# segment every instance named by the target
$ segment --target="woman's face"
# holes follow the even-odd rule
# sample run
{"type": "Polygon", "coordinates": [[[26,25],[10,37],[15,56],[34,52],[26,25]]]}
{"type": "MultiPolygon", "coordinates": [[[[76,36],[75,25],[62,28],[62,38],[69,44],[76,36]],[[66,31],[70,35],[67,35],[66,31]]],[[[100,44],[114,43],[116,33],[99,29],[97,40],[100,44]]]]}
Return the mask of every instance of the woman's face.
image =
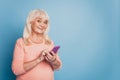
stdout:
{"type": "Polygon", "coordinates": [[[32,32],[39,34],[41,34],[45,32],[48,26],[48,20],[45,15],[41,15],[43,16],[40,16],[36,18],[31,22],[31,26],[32,32]]]}

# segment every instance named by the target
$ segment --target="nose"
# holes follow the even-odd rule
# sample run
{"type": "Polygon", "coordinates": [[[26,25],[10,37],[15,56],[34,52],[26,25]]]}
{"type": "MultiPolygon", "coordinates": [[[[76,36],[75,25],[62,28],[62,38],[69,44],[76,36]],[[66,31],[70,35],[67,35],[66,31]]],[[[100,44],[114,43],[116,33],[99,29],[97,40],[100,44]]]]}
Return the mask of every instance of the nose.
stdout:
{"type": "Polygon", "coordinates": [[[45,23],[41,23],[40,25],[42,28],[46,28],[46,27],[45,23]]]}
{"type": "Polygon", "coordinates": [[[45,24],[43,23],[40,24],[43,28],[45,24]]]}

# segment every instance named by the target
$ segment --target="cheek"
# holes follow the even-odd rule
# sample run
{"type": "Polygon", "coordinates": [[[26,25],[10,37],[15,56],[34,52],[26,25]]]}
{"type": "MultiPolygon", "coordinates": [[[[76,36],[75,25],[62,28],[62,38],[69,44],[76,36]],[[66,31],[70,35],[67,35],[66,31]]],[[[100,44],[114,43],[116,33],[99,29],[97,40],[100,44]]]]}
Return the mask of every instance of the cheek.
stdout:
{"type": "Polygon", "coordinates": [[[37,23],[33,22],[31,25],[33,29],[37,26],[37,23]]]}
{"type": "Polygon", "coordinates": [[[46,27],[45,31],[49,31],[49,27],[46,27]]]}
{"type": "Polygon", "coordinates": [[[45,28],[46,30],[48,27],[48,25],[46,25],[45,28]]]}
{"type": "Polygon", "coordinates": [[[36,26],[32,24],[31,27],[32,31],[34,31],[36,27],[36,26]]]}
{"type": "Polygon", "coordinates": [[[35,26],[31,26],[31,30],[34,31],[35,30],[34,27],[35,26]]]}

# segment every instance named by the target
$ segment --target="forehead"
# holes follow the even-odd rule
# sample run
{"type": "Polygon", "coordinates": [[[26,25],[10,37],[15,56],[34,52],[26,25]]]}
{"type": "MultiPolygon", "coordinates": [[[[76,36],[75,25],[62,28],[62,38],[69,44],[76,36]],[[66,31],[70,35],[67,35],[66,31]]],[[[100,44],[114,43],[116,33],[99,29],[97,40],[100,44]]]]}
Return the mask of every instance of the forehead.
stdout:
{"type": "Polygon", "coordinates": [[[45,16],[37,16],[36,19],[42,19],[47,20],[49,19],[45,16]]]}
{"type": "Polygon", "coordinates": [[[35,18],[41,18],[48,19],[48,17],[46,13],[44,12],[37,12],[33,15],[35,15],[35,18]]]}

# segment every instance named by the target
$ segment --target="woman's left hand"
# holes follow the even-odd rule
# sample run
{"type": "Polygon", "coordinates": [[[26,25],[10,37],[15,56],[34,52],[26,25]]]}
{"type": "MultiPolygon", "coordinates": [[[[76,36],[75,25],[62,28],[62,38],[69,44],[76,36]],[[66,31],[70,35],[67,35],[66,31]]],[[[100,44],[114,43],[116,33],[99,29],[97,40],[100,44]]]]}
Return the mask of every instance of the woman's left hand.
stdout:
{"type": "Polygon", "coordinates": [[[52,51],[48,52],[50,51],[45,50],[44,53],[45,53],[44,58],[49,62],[54,62],[56,59],[57,54],[52,51]]]}
{"type": "Polygon", "coordinates": [[[61,64],[60,60],[58,60],[58,59],[57,55],[58,57],[57,53],[55,53],[52,51],[48,52],[50,51],[45,50],[44,53],[44,59],[49,62],[52,66],[53,70],[56,70],[60,68],[61,64]]]}

